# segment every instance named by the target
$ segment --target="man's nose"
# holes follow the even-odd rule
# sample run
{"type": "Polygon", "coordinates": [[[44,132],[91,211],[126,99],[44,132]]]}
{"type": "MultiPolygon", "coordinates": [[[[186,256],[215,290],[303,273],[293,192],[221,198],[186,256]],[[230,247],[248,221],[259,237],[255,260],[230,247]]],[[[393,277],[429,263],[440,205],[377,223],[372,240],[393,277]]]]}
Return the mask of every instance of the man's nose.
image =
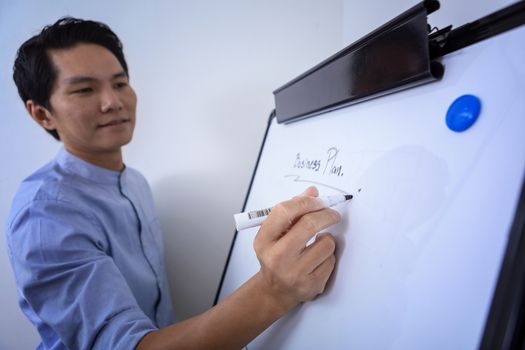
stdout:
{"type": "Polygon", "coordinates": [[[116,110],[120,110],[123,108],[123,104],[120,97],[115,90],[111,88],[107,88],[102,92],[101,101],[101,110],[103,113],[116,110]]]}

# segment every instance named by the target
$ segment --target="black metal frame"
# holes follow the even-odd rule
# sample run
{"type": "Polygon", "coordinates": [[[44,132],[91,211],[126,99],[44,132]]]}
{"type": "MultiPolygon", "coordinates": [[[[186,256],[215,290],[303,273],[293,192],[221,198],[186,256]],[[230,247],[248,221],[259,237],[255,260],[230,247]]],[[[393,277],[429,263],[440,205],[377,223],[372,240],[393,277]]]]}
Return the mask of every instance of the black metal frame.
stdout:
{"type": "Polygon", "coordinates": [[[427,15],[440,8],[437,0],[426,0],[416,5],[359,40],[274,91],[277,121],[288,123],[360,102],[441,79],[443,75],[443,67],[439,62],[431,60],[429,55],[427,15]]]}
{"type": "Polygon", "coordinates": [[[504,258],[500,271],[496,287],[481,343],[479,348],[484,350],[501,349],[525,349],[525,182],[524,180],[513,223],[511,228],[504,258]]]}

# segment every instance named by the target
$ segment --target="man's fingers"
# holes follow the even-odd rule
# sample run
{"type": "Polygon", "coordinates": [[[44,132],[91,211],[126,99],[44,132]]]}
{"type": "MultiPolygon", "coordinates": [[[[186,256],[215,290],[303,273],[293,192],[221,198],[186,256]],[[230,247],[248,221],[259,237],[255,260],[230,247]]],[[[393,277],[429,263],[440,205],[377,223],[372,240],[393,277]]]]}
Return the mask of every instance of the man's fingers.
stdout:
{"type": "Polygon", "coordinates": [[[341,217],[337,211],[324,207],[324,203],[317,197],[318,193],[316,187],[310,187],[302,194],[292,199],[274,206],[270,214],[263,223],[254,241],[254,247],[261,265],[261,274],[270,287],[278,293],[284,296],[289,294],[296,302],[310,300],[323,291],[335,264],[335,239],[329,234],[321,234],[312,245],[306,246],[310,239],[320,231],[339,222],[341,217]]]}
{"type": "Polygon", "coordinates": [[[310,274],[310,278],[311,278],[315,281],[316,285],[317,294],[323,293],[326,286],[326,284],[334,269],[336,261],[335,255],[332,254],[320,265],[310,274]]]}
{"type": "Polygon", "coordinates": [[[280,203],[273,207],[271,212],[267,219],[263,223],[257,235],[257,239],[263,243],[268,243],[272,241],[276,241],[293,226],[295,222],[306,214],[324,209],[324,204],[317,197],[303,196],[299,196],[290,200],[280,203]]]}
{"type": "Polygon", "coordinates": [[[324,208],[324,209],[308,213],[302,216],[293,226],[285,236],[281,238],[279,244],[283,244],[293,249],[297,252],[301,252],[305,248],[307,243],[314,235],[322,230],[339,222],[340,220],[340,214],[335,210],[328,208],[324,208]]]}
{"type": "Polygon", "coordinates": [[[298,196],[307,196],[316,197],[320,194],[315,186],[309,186],[303,193],[298,196]]]}
{"type": "Polygon", "coordinates": [[[303,272],[309,274],[312,272],[328,258],[333,255],[336,247],[335,239],[329,234],[325,233],[317,236],[316,241],[307,247],[303,252],[300,257],[300,262],[302,266],[303,272]]]}

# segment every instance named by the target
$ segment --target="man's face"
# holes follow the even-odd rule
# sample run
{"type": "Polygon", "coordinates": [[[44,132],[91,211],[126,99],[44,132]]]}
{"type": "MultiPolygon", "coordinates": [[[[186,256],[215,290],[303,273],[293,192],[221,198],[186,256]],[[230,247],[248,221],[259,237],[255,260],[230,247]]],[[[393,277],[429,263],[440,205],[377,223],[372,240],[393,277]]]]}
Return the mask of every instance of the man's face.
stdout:
{"type": "Polygon", "coordinates": [[[135,93],[129,84],[128,78],[116,57],[104,47],[94,44],[81,43],[71,48],[48,51],[58,73],[50,97],[51,112],[49,111],[52,127],[56,128],[62,141],[67,149],[74,154],[83,154],[96,157],[109,153],[120,152],[120,148],[131,140],[135,124],[136,104],[136,97],[135,93]]]}

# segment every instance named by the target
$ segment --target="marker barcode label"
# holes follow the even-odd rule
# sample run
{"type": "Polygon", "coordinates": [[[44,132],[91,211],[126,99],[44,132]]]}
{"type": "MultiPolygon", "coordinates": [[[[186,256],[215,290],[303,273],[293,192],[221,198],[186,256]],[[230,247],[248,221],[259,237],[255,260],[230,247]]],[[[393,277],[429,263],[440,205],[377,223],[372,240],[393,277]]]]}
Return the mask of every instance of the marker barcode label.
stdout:
{"type": "Polygon", "coordinates": [[[252,219],[265,216],[270,214],[269,213],[271,212],[271,208],[267,208],[267,209],[252,211],[247,213],[249,219],[252,219]]]}

